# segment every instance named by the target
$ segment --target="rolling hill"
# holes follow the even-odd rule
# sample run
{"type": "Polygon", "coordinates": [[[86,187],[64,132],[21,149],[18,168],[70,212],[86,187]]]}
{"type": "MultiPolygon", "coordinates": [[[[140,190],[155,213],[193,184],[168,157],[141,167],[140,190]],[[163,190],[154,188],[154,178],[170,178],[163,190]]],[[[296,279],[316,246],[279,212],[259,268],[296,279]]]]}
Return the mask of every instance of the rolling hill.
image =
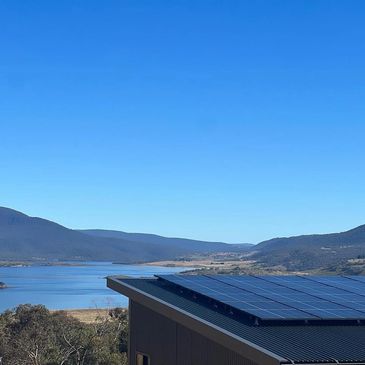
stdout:
{"type": "Polygon", "coordinates": [[[196,253],[202,254],[220,252],[249,252],[251,258],[267,266],[283,266],[290,270],[303,270],[326,267],[346,263],[348,259],[365,258],[365,225],[340,233],[308,235],[276,238],[262,242],[256,245],[242,244],[229,244],[221,242],[210,242],[180,238],[169,238],[152,234],[138,233],[128,233],[119,231],[95,229],[83,230],[74,230],[45,219],[28,216],[20,212],[0,206],[0,260],[88,260],[115,261],[129,263],[174,259],[196,253]]]}
{"type": "Polygon", "coordinates": [[[211,252],[243,250],[251,248],[251,244],[244,243],[240,244],[230,244],[228,247],[226,243],[218,242],[209,242],[197,240],[180,238],[165,237],[153,234],[139,233],[129,233],[121,231],[94,229],[95,230],[80,230],[78,231],[92,236],[99,237],[120,239],[137,242],[148,243],[163,247],[174,247],[181,250],[193,252],[211,252]]]}
{"type": "Polygon", "coordinates": [[[276,238],[259,243],[254,248],[256,252],[254,257],[265,264],[272,265],[283,265],[288,268],[294,270],[307,269],[323,267],[346,261],[346,260],[361,257],[365,257],[365,224],[358,227],[344,232],[327,234],[305,235],[290,237],[276,238]]]}
{"type": "Polygon", "coordinates": [[[196,241],[184,239],[171,239],[153,235],[133,234],[98,230],[80,231],[67,228],[49,220],[29,216],[9,208],[0,207],[0,260],[52,260],[56,259],[63,260],[104,260],[124,262],[143,262],[157,260],[170,259],[197,252],[201,253],[205,252],[228,251],[234,247],[225,243],[196,241]]]}

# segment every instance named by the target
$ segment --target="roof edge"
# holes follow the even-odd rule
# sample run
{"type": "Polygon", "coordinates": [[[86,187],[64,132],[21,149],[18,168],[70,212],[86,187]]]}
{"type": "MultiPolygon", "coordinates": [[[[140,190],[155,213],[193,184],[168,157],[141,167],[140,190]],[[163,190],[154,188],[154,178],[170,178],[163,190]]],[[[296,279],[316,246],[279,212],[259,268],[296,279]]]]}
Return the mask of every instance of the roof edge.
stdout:
{"type": "MultiPolygon", "coordinates": [[[[246,358],[262,365],[269,365],[288,364],[290,361],[268,350],[242,338],[186,311],[138,289],[121,280],[119,276],[111,276],[107,278],[107,286],[111,289],[120,293],[139,303],[148,307],[163,315],[168,317],[192,330],[202,334],[215,342],[221,343],[235,352],[240,354],[246,358]]],[[[137,279],[141,281],[146,279],[137,279]]]]}

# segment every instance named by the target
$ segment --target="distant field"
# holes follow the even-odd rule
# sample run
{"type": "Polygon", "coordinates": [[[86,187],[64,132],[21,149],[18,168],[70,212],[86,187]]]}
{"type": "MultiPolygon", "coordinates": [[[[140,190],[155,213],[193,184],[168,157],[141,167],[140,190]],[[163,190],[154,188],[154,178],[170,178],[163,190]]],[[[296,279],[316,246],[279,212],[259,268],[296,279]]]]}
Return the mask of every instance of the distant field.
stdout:
{"type": "Polygon", "coordinates": [[[69,309],[71,310],[65,310],[63,311],[67,313],[67,315],[75,318],[79,320],[84,323],[93,323],[101,321],[107,318],[108,316],[109,309],[73,309],[75,310],[69,309]]]}
{"type": "Polygon", "coordinates": [[[176,267],[186,267],[187,269],[192,268],[223,268],[240,265],[241,266],[250,267],[253,263],[252,261],[232,260],[226,261],[221,259],[217,260],[214,258],[210,258],[207,254],[208,258],[206,259],[193,259],[186,261],[177,260],[175,261],[173,260],[159,261],[147,263],[145,265],[153,266],[176,267]]]}

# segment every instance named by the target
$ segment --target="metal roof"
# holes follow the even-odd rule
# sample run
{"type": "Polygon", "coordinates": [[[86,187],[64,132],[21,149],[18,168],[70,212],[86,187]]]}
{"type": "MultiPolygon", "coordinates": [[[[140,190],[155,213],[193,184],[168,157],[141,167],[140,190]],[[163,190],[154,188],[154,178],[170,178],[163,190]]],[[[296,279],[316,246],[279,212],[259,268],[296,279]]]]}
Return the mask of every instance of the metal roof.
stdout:
{"type": "Polygon", "coordinates": [[[322,324],[310,325],[300,324],[294,325],[286,323],[273,326],[257,326],[246,320],[232,316],[206,304],[180,294],[169,289],[156,279],[109,278],[114,282],[127,285],[158,300],[175,307],[217,327],[238,337],[270,352],[282,359],[281,363],[310,364],[327,363],[358,364],[365,364],[365,325],[341,324],[332,325],[322,324]]]}

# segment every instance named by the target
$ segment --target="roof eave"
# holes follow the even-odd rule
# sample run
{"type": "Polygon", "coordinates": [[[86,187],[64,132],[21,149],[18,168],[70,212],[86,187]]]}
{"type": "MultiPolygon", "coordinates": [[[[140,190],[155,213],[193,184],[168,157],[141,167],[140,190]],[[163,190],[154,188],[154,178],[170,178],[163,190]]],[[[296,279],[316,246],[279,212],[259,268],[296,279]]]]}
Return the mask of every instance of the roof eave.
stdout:
{"type": "Polygon", "coordinates": [[[107,278],[107,286],[111,289],[116,291],[145,306],[183,325],[188,328],[205,336],[211,340],[219,343],[250,360],[263,365],[269,365],[288,364],[290,361],[272,352],[219,327],[194,315],[160,299],[138,289],[118,279],[118,276],[112,276],[107,278]]]}

